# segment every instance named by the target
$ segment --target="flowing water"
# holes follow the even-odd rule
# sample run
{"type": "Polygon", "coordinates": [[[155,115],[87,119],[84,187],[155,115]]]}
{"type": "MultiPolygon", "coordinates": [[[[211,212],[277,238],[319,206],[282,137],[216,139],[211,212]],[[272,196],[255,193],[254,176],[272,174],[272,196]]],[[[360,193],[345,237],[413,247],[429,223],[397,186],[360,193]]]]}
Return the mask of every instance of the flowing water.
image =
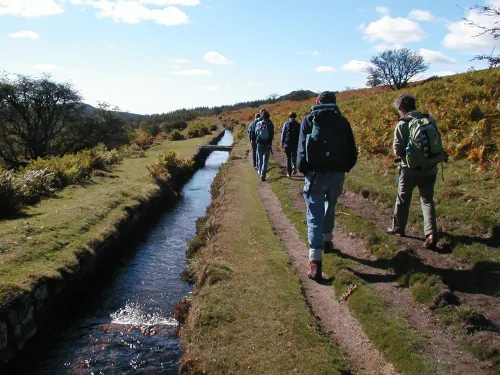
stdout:
{"type": "MultiPolygon", "coordinates": [[[[92,300],[83,304],[92,306],[68,323],[68,327],[48,339],[43,350],[36,354],[29,374],[177,374],[179,360],[181,355],[180,342],[175,333],[177,323],[173,317],[173,307],[178,301],[191,292],[191,286],[183,282],[180,275],[186,266],[185,252],[187,248],[187,241],[195,235],[195,221],[204,214],[211,200],[210,187],[220,167],[228,158],[228,152],[214,151],[207,158],[205,167],[196,172],[192,179],[183,187],[182,196],[175,208],[164,215],[139,244],[133,256],[123,261],[123,266],[118,269],[98,287],[92,300]]],[[[218,145],[231,145],[233,141],[232,134],[227,131],[218,145]]]]}

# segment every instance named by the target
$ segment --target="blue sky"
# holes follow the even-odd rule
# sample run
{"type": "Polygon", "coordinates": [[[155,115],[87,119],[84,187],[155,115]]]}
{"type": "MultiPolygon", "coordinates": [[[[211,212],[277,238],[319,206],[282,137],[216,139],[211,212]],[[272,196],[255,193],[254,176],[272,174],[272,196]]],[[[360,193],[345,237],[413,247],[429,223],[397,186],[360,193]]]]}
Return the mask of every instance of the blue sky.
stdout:
{"type": "MultiPolygon", "coordinates": [[[[478,31],[463,25],[462,18],[469,17],[484,25],[492,21],[469,12],[468,8],[484,0],[422,0],[418,2],[384,0],[288,0],[0,0],[0,68],[9,73],[19,73],[37,76],[46,71],[59,81],[71,81],[89,104],[105,101],[126,111],[141,113],[159,113],[181,108],[219,105],[264,98],[273,93],[284,94],[296,89],[325,90],[342,90],[348,86],[363,87],[366,81],[366,68],[371,57],[387,48],[407,47],[423,54],[431,66],[427,75],[465,72],[471,65],[484,69],[485,64],[471,60],[476,53],[490,53],[494,47],[500,48],[500,43],[489,36],[475,37],[478,31]]],[[[485,0],[487,4],[500,6],[500,0],[485,0]]]]}

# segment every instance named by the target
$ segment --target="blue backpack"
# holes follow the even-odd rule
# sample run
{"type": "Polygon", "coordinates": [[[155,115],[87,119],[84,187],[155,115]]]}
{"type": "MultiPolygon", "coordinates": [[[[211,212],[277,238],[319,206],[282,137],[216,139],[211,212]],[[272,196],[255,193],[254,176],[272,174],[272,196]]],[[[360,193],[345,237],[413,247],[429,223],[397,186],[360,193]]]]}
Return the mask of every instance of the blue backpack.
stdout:
{"type": "Polygon", "coordinates": [[[348,140],[343,128],[339,125],[337,120],[341,120],[341,114],[337,105],[329,105],[313,106],[309,119],[312,124],[312,128],[311,133],[306,135],[306,160],[309,166],[310,170],[321,172],[343,170],[348,158],[348,140]]]}
{"type": "Polygon", "coordinates": [[[268,127],[268,121],[264,120],[257,122],[255,131],[256,135],[256,138],[257,142],[265,142],[269,141],[270,137],[270,133],[268,127]]]}

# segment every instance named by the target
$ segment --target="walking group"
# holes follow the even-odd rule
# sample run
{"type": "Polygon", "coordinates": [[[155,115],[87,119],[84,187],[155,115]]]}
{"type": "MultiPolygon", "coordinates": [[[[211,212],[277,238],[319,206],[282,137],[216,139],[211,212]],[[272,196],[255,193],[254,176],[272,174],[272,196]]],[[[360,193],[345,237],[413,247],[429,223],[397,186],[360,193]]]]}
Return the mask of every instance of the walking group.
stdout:
{"type": "MultiPolygon", "coordinates": [[[[337,201],[343,191],[345,176],[356,164],[358,152],[350,123],[342,114],[336,102],[336,96],[334,92],[325,91],[320,94],[310,112],[302,118],[301,123],[297,122],[295,112],[290,112],[288,121],[283,124],[280,144],[283,148],[286,156],[287,178],[299,172],[304,175],[303,195],[307,208],[307,217],[309,252],[309,262],[308,277],[318,281],[323,280],[322,265],[323,253],[334,252],[333,240],[335,221],[335,209],[337,201]]],[[[393,104],[401,117],[397,123],[394,132],[393,151],[399,164],[398,188],[392,224],[386,231],[392,235],[405,236],[405,232],[413,190],[418,187],[424,220],[425,248],[435,249],[438,241],[436,213],[433,196],[437,173],[437,166],[443,159],[444,154],[440,132],[433,117],[417,110],[415,98],[409,94],[401,93],[393,104]]],[[[263,109],[249,125],[248,132],[252,150],[252,162],[262,181],[266,181],[266,177],[274,136],[274,125],[267,110],[263,109]]]]}

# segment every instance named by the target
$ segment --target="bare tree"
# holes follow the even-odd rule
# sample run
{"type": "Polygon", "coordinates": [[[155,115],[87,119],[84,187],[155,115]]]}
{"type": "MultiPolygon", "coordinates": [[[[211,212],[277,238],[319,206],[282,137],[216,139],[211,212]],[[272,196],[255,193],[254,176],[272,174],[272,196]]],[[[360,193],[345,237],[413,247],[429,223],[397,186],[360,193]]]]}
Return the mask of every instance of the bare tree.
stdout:
{"type": "Polygon", "coordinates": [[[424,58],[419,53],[413,52],[407,48],[403,48],[401,49],[397,49],[387,50],[371,58],[371,62],[373,66],[368,68],[368,72],[370,76],[378,77],[381,80],[382,84],[388,85],[391,89],[395,90],[406,87],[410,79],[423,72],[429,68],[429,64],[425,63],[424,58]]]}
{"type": "Polygon", "coordinates": [[[382,84],[382,80],[375,74],[369,74],[367,78],[366,86],[372,88],[374,88],[381,85],[382,84]]]}
{"type": "Polygon", "coordinates": [[[33,159],[45,156],[58,149],[66,141],[64,134],[76,121],[80,116],[79,104],[81,97],[77,91],[68,83],[57,83],[51,80],[49,76],[44,76],[38,80],[27,76],[19,75],[12,81],[5,74],[0,80],[0,156],[11,164],[15,164],[18,157],[22,156],[33,159]]]}
{"type": "MultiPolygon", "coordinates": [[[[489,17],[492,21],[491,25],[485,26],[486,25],[481,25],[469,18],[464,18],[465,23],[467,26],[474,27],[480,30],[476,36],[479,36],[487,34],[491,35],[496,40],[500,38],[500,6],[492,5],[477,5],[469,9],[469,10],[485,16],[489,17]]],[[[489,56],[485,54],[481,55],[476,55],[475,59],[477,60],[486,61],[489,65],[490,68],[492,68],[500,65],[500,55],[494,55],[495,51],[495,47],[489,56]]]]}

